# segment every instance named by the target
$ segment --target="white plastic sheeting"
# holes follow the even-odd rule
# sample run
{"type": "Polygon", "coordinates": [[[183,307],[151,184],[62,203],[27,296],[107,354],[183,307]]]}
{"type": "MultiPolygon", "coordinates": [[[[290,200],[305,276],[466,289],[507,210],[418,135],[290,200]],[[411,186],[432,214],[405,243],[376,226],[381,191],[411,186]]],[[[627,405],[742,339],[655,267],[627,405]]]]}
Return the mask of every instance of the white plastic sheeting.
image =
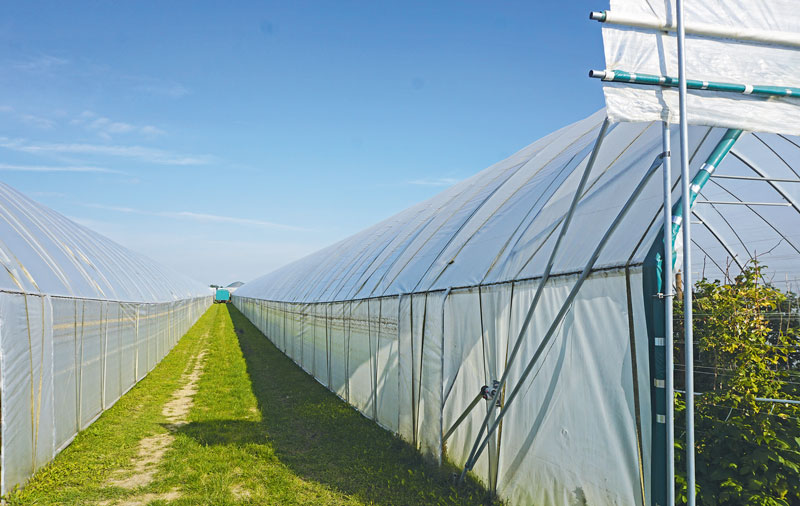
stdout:
{"type": "MultiPolygon", "coordinates": [[[[445,300],[443,291],[342,302],[300,304],[236,297],[236,304],[275,344],[317,380],[386,429],[396,433],[436,460],[442,459],[442,435],[453,424],[483,385],[497,379],[504,369],[509,335],[517,333],[537,286],[535,280],[450,291],[445,300]]],[[[624,272],[601,273],[588,280],[524,393],[504,421],[499,448],[496,443],[479,461],[474,471],[488,484],[496,481],[498,493],[513,504],[571,504],[584,497],[588,504],[641,504],[639,463],[624,272]]],[[[520,356],[530,357],[577,276],[563,276],[549,283],[520,356]]],[[[446,457],[463,465],[486,409],[483,401],[446,442],[446,457]]],[[[640,270],[631,274],[638,331],[644,337],[640,270]]],[[[641,372],[636,388],[645,393],[649,389],[646,366],[641,372]]],[[[508,384],[514,386],[525,363],[516,362],[508,384]]],[[[638,364],[647,364],[647,346],[637,349],[638,364]]],[[[649,420],[649,403],[639,406],[642,419],[649,420]]],[[[649,439],[649,428],[645,425],[642,432],[649,439]]]]}
{"type": "Polygon", "coordinates": [[[72,441],[77,432],[88,426],[159,362],[211,303],[209,289],[154,263],[24,197],[4,184],[0,184],[0,325],[0,394],[2,402],[2,468],[0,475],[2,494],[19,485],[72,441]]]}
{"type": "MultiPolygon", "coordinates": [[[[775,39],[800,40],[800,13],[796,2],[789,0],[705,0],[684,2],[686,27],[699,27],[699,32],[729,32],[731,36],[748,37],[752,40],[740,40],[699,34],[687,29],[686,40],[686,75],[688,79],[750,85],[762,85],[782,87],[800,87],[800,47],[789,45],[776,45],[751,39],[775,39]]],[[[800,116],[797,112],[800,97],[782,98],[696,90],[689,90],[687,101],[688,120],[690,124],[721,126],[753,131],[800,134],[800,116]]],[[[603,30],[606,69],[637,73],[678,77],[676,33],[647,28],[605,24],[603,30]]],[[[648,121],[667,120],[674,123],[679,122],[678,89],[605,82],[603,84],[609,117],[613,121],[648,121]]],[[[611,0],[611,13],[647,24],[676,26],[675,0],[611,0]]]]}
{"type": "MultiPolygon", "coordinates": [[[[554,133],[438,195],[364,231],[241,287],[233,296],[234,302],[276,345],[315,378],[360,411],[437,460],[445,457],[463,466],[488,406],[482,401],[446,441],[442,439],[481,388],[504,374],[508,354],[534,295],[562,221],[590,153],[604,115],[603,111],[554,133]]],[[[662,179],[654,177],[614,234],[492,441],[473,469],[478,477],[514,504],[651,504],[651,360],[652,341],[646,330],[645,304],[653,295],[643,293],[643,263],[661,228],[662,179]]],[[[737,202],[759,199],[782,204],[771,206],[697,203],[695,209],[707,225],[695,227],[695,269],[712,278],[736,273],[737,265],[756,255],[769,266],[773,281],[797,283],[800,265],[800,184],[711,178],[698,199],[737,202]]],[[[611,125],[524,340],[518,359],[511,367],[507,388],[513,388],[599,241],[661,149],[660,123],[624,123],[611,125]]],[[[800,179],[800,143],[797,138],[768,134],[745,134],[714,174],[800,179]]],[[[695,173],[723,135],[723,129],[690,127],[691,173],[695,173]]],[[[673,185],[676,200],[678,165],[673,185]]]]}

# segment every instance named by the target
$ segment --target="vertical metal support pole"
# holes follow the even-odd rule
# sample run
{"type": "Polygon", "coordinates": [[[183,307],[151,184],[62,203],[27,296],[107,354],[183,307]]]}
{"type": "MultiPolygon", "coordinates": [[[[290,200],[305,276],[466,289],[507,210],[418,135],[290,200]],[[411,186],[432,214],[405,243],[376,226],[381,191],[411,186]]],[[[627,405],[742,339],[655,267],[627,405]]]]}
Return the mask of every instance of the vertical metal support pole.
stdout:
{"type": "Polygon", "coordinates": [[[440,357],[439,386],[440,384],[440,412],[439,425],[441,438],[438,453],[438,462],[440,466],[444,458],[444,447],[446,439],[444,436],[445,433],[443,424],[444,420],[445,392],[444,372],[445,364],[445,356],[446,350],[445,346],[446,316],[446,305],[448,297],[451,293],[452,287],[448,287],[446,290],[442,299],[441,325],[440,348],[441,352],[440,357]]]}
{"type": "MultiPolygon", "coordinates": [[[[539,345],[520,376],[500,411],[496,416],[496,420],[488,429],[486,437],[477,441],[477,446],[471,456],[471,465],[469,460],[462,471],[458,483],[462,483],[467,473],[478,459],[503,418],[508,411],[519,392],[525,384],[526,379],[541,356],[577,296],[582,285],[589,276],[596,262],[610,238],[630,210],[641,193],[662,162],[660,153],[648,169],[643,178],[631,194],[626,202],[604,234],[574,285],[551,324],[548,330],[541,339],[539,345]]],[[[497,390],[502,389],[499,384],[497,390]]],[[[494,396],[490,401],[494,402],[494,396]]]]}
{"type": "Polygon", "coordinates": [[[683,249],[684,317],[685,349],[686,456],[687,505],[695,506],[695,454],[694,429],[693,349],[692,284],[691,271],[691,202],[688,146],[687,97],[685,50],[685,34],[683,0],[676,0],[677,16],[679,85],[680,135],[681,177],[683,222],[682,227],[683,249]]]}
{"type": "MultiPolygon", "coordinates": [[[[566,234],[592,170],[610,123],[607,116],[599,129],[598,135],[584,171],[576,189],[569,209],[563,220],[560,231],[553,248],[533,299],[528,309],[512,350],[509,356],[495,395],[499,395],[503,390],[513,363],[521,346],[526,332],[547,282],[562,240],[566,234]]],[[[493,410],[489,410],[485,416],[459,479],[459,483],[463,482],[467,472],[472,469],[477,459],[475,455],[486,428],[491,424],[490,419],[493,410]]]]}
{"type": "Polygon", "coordinates": [[[664,342],[666,358],[665,362],[666,374],[665,380],[666,400],[666,430],[667,506],[674,506],[674,422],[673,343],[673,299],[674,295],[672,290],[673,274],[672,217],[671,178],[671,160],[670,155],[671,143],[669,122],[664,122],[662,126],[662,141],[664,156],[663,164],[664,218],[663,230],[664,242],[663,281],[663,294],[665,299],[664,342]]]}

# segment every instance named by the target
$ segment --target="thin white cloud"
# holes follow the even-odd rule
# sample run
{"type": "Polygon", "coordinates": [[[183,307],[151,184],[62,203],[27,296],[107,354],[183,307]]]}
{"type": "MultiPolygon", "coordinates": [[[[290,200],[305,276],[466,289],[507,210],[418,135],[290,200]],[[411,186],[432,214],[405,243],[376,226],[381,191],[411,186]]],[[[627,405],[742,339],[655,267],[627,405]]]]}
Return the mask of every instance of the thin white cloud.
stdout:
{"type": "Polygon", "coordinates": [[[42,54],[21,62],[17,62],[14,66],[21,70],[38,72],[49,71],[54,68],[69,64],[69,60],[51,55],[42,54]]]}
{"type": "Polygon", "coordinates": [[[96,132],[103,138],[108,140],[113,135],[121,134],[138,133],[150,137],[154,137],[159,135],[163,135],[167,132],[152,125],[137,126],[123,121],[114,121],[107,117],[101,116],[91,111],[85,110],[78,116],[69,122],[70,124],[82,126],[88,130],[96,132]]]}
{"type": "Polygon", "coordinates": [[[139,129],[142,134],[149,136],[156,136],[163,135],[167,132],[151,125],[145,125],[139,129]]]}
{"type": "Polygon", "coordinates": [[[446,187],[451,186],[461,180],[456,178],[442,177],[444,178],[429,178],[412,180],[407,182],[407,184],[422,186],[427,186],[446,187]]]}
{"type": "Polygon", "coordinates": [[[30,197],[54,197],[63,198],[67,196],[66,194],[61,192],[39,191],[34,191],[30,192],[25,192],[26,195],[30,197]]]}
{"type": "Polygon", "coordinates": [[[126,213],[134,214],[155,215],[159,214],[136,209],[127,207],[98,204],[88,203],[82,204],[86,207],[104,210],[126,213]]]}
{"type": "Polygon", "coordinates": [[[50,119],[38,116],[31,114],[22,114],[18,116],[22,122],[40,129],[52,129],[56,124],[56,122],[50,119]]]}
{"type": "Polygon", "coordinates": [[[198,221],[202,221],[220,223],[230,223],[246,225],[253,225],[276,229],[296,231],[305,231],[308,229],[266,221],[215,215],[185,211],[171,213],[165,213],[165,215],[192,219],[198,221]]]}
{"type": "Polygon", "coordinates": [[[135,159],[154,164],[183,166],[192,165],[202,165],[212,163],[214,159],[208,155],[188,155],[178,154],[158,149],[140,146],[110,145],[78,143],[29,143],[24,140],[0,137],[0,147],[33,154],[74,154],[111,156],[135,159]]]}
{"type": "Polygon", "coordinates": [[[294,231],[308,231],[308,229],[284,224],[260,220],[202,213],[198,213],[189,211],[152,211],[120,206],[113,206],[100,204],[84,203],[85,207],[131,214],[163,217],[177,219],[190,219],[196,221],[212,223],[225,223],[255,226],[279,230],[294,231]]]}
{"type": "Polygon", "coordinates": [[[231,241],[216,236],[214,229],[176,235],[169,225],[158,229],[152,226],[138,227],[129,225],[121,226],[118,222],[70,215],[69,219],[104,235],[121,244],[201,281],[226,285],[234,281],[249,281],[321,248],[327,244],[315,234],[299,234],[296,240],[279,240],[271,234],[252,234],[231,241]],[[219,262],[220,250],[225,252],[226,262],[219,262]]]}
{"type": "Polygon", "coordinates": [[[109,134],[126,133],[133,131],[135,127],[128,123],[111,121],[110,119],[103,117],[96,119],[90,123],[89,122],[88,128],[95,130],[100,130],[109,133],[109,134]]]}
{"type": "Polygon", "coordinates": [[[173,82],[161,81],[156,79],[146,78],[138,78],[142,83],[134,87],[136,90],[153,95],[165,96],[171,98],[180,98],[188,94],[189,90],[181,84],[173,82]]]}
{"type": "Polygon", "coordinates": [[[127,88],[135,92],[142,93],[158,97],[165,97],[171,99],[178,99],[190,94],[191,90],[182,84],[172,80],[145,75],[141,75],[122,73],[112,66],[98,64],[94,64],[89,67],[89,72],[94,76],[114,82],[118,86],[127,88]]]}
{"type": "Polygon", "coordinates": [[[0,113],[6,113],[11,115],[24,124],[38,128],[48,130],[56,126],[56,121],[51,119],[27,113],[18,113],[12,106],[4,105],[0,107],[0,113]]]}
{"type": "Polygon", "coordinates": [[[67,173],[71,172],[80,173],[98,173],[121,174],[126,174],[120,171],[101,167],[85,166],[53,166],[31,165],[20,165],[0,163],[0,171],[31,172],[45,172],[56,173],[60,172],[67,173]]]}

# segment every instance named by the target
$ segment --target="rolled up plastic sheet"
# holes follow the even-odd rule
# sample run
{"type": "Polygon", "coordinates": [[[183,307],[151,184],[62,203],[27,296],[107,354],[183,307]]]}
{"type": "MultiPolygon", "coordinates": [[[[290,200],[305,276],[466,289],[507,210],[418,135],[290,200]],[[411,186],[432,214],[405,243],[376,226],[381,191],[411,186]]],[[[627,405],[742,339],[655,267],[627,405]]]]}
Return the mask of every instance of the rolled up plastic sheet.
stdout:
{"type": "MultiPolygon", "coordinates": [[[[795,2],[788,0],[707,0],[700,2],[685,2],[686,38],[686,77],[691,80],[782,88],[800,88],[800,10],[795,2]]],[[[675,27],[675,0],[613,0],[602,30],[607,70],[659,76],[678,76],[677,49],[675,27]]],[[[792,96],[782,97],[690,89],[687,98],[687,119],[690,124],[730,127],[750,131],[769,132],[800,135],[800,98],[792,96]]],[[[613,121],[679,121],[678,89],[604,81],[603,86],[609,118],[613,121]]]]}

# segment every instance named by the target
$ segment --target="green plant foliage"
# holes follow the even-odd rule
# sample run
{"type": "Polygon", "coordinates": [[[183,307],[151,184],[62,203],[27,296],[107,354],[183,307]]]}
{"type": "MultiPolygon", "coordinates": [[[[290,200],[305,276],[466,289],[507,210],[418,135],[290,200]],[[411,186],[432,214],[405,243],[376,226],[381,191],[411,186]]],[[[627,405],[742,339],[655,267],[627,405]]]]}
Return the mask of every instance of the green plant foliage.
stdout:
{"type": "MultiPolygon", "coordinates": [[[[695,346],[695,391],[704,393],[695,398],[696,481],[698,503],[734,505],[800,505],[800,405],[760,401],[756,398],[798,399],[797,385],[800,381],[797,356],[798,332],[797,295],[784,293],[764,281],[764,266],[753,262],[745,266],[742,273],[729,282],[701,280],[696,284],[693,302],[695,346]]],[[[685,431],[685,399],[679,394],[676,398],[676,471],[678,486],[676,500],[686,502],[684,443],[685,431]]],[[[683,314],[682,302],[675,301],[676,343],[681,343],[683,314]]],[[[683,345],[675,351],[676,359],[684,355],[683,345]]]]}

